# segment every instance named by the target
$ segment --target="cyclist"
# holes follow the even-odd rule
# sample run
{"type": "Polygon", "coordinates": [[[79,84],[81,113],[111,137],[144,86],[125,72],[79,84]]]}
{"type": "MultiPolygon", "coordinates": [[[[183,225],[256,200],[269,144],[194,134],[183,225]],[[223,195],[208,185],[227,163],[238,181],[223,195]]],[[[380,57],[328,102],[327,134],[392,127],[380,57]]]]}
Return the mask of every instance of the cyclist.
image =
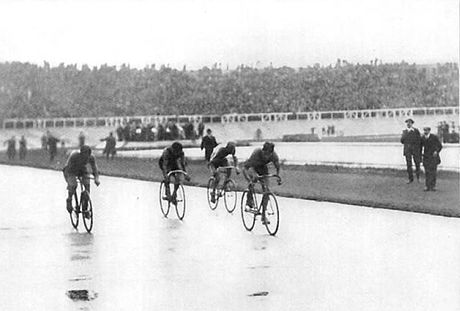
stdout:
{"type": "MultiPolygon", "coordinates": [[[[274,144],[270,142],[265,142],[262,148],[258,148],[254,150],[249,159],[244,163],[243,170],[243,174],[246,179],[249,183],[249,189],[250,193],[248,195],[247,205],[252,208],[255,208],[253,200],[254,184],[258,179],[259,176],[268,175],[268,164],[272,162],[276,169],[276,174],[279,175],[280,167],[279,160],[278,156],[274,150],[274,144]]],[[[262,191],[265,192],[267,188],[269,181],[266,177],[260,180],[262,191]]],[[[262,200],[262,204],[264,211],[267,203],[268,196],[263,196],[262,200]]],[[[262,222],[265,223],[266,221],[264,213],[262,213],[262,222]]]]}
{"type": "MultiPolygon", "coordinates": [[[[76,191],[77,185],[77,178],[80,178],[85,188],[88,193],[90,192],[90,183],[89,174],[87,170],[87,164],[90,164],[94,178],[94,182],[98,187],[100,183],[98,170],[96,164],[95,157],[91,153],[91,148],[86,145],[82,145],[79,151],[73,151],[68,158],[65,166],[63,169],[64,177],[67,183],[68,196],[66,202],[66,206],[69,213],[72,211],[72,197],[76,191]]],[[[83,210],[87,207],[83,206],[83,210]]]]}
{"type": "MultiPolygon", "coordinates": [[[[234,142],[228,142],[226,146],[219,148],[215,154],[210,161],[209,166],[213,175],[215,179],[211,196],[211,203],[215,203],[216,200],[215,195],[216,188],[220,181],[220,175],[218,172],[219,167],[229,166],[228,159],[227,161],[227,156],[232,155],[233,161],[233,165],[237,168],[238,162],[235,154],[236,148],[234,142]]],[[[231,174],[231,169],[226,169],[226,178],[229,178],[231,174]]],[[[239,175],[239,171],[238,167],[236,171],[239,175]]]]}
{"type": "MultiPolygon", "coordinates": [[[[168,173],[172,171],[181,169],[186,173],[185,157],[182,144],[178,142],[174,142],[170,147],[165,148],[159,160],[159,166],[162,171],[164,179],[165,185],[166,195],[167,197],[162,199],[168,200],[175,204],[176,196],[177,189],[179,188],[179,182],[178,178],[175,178],[174,188],[172,196],[171,195],[169,185],[170,181],[168,177],[168,173]]],[[[189,176],[186,174],[186,180],[190,180],[189,176]]]]}

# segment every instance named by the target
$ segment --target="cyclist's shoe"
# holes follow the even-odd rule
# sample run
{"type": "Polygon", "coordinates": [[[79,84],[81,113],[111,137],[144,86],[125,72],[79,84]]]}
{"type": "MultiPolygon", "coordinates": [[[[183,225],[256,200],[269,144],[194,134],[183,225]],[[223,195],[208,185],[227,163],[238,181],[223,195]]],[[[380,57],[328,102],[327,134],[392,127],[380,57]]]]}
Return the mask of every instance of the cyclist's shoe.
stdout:
{"type": "Polygon", "coordinates": [[[262,224],[266,225],[270,224],[270,222],[266,217],[262,217],[262,224]]]}
{"type": "Polygon", "coordinates": [[[176,197],[172,197],[170,201],[172,203],[170,204],[177,205],[177,198],[176,197]]]}
{"type": "Polygon", "coordinates": [[[86,211],[88,206],[88,202],[87,200],[83,200],[81,203],[82,207],[82,211],[86,211]]]}
{"type": "Polygon", "coordinates": [[[211,203],[215,203],[216,202],[216,198],[215,193],[211,193],[211,203]]]}
{"type": "Polygon", "coordinates": [[[84,211],[84,216],[86,219],[90,219],[91,217],[91,212],[90,211],[86,211],[85,213],[84,211]]]}
{"type": "Polygon", "coordinates": [[[72,200],[70,199],[66,199],[66,207],[68,212],[71,213],[73,208],[72,205],[72,200]]]}
{"type": "Polygon", "coordinates": [[[247,200],[246,203],[245,211],[248,212],[253,212],[255,209],[253,201],[247,200]]]}
{"type": "Polygon", "coordinates": [[[162,199],[166,201],[170,201],[169,200],[168,196],[163,196],[162,199]]]}

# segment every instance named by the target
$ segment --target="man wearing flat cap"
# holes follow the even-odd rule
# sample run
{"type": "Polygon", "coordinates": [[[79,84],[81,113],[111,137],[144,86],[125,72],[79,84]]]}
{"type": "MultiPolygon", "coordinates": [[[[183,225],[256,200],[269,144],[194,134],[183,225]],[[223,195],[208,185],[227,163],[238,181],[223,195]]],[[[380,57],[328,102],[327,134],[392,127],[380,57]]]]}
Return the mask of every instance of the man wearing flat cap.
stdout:
{"type": "Polygon", "coordinates": [[[414,179],[413,173],[412,162],[412,158],[415,165],[415,170],[417,181],[419,181],[420,173],[421,151],[421,135],[418,129],[413,127],[414,121],[410,118],[405,121],[407,128],[403,131],[400,142],[404,145],[403,155],[405,156],[407,168],[408,178],[408,183],[412,183],[414,179]]]}
{"type": "Polygon", "coordinates": [[[430,127],[424,127],[424,134],[421,140],[422,145],[423,149],[423,163],[425,170],[425,183],[426,187],[423,191],[436,191],[436,183],[437,167],[440,163],[439,151],[443,148],[439,139],[436,135],[430,133],[431,130],[430,127]]]}

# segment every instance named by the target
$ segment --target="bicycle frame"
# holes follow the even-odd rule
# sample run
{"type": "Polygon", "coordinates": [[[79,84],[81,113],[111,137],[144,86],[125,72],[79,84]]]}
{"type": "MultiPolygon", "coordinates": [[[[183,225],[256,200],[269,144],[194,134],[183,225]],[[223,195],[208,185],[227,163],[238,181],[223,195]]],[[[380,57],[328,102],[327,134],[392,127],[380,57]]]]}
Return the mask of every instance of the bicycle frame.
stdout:
{"type": "MultiPolygon", "coordinates": [[[[216,173],[217,174],[215,175],[220,174],[225,176],[222,184],[225,184],[226,181],[230,179],[233,170],[236,171],[237,169],[237,167],[233,166],[224,166],[217,168],[216,173]],[[230,172],[228,175],[228,171],[230,170],[230,172]]],[[[218,194],[221,195],[223,191],[223,188],[219,189],[218,188],[218,184],[216,184],[215,187],[215,189],[219,191],[218,194]]]]}
{"type": "Polygon", "coordinates": [[[241,214],[244,227],[250,232],[254,227],[256,217],[260,215],[262,216],[262,221],[270,235],[275,235],[278,230],[279,224],[279,211],[276,196],[270,190],[268,184],[264,183],[265,180],[269,178],[276,178],[279,184],[281,184],[281,178],[277,175],[264,175],[260,176],[257,176],[254,181],[250,182],[247,190],[244,191],[241,201],[241,214]],[[257,183],[261,183],[262,187],[262,199],[259,205],[256,199],[254,185],[257,183]],[[252,204],[248,204],[250,197],[252,204]],[[269,203],[271,207],[267,207],[269,203]],[[275,219],[271,219],[273,215],[275,219]]]}

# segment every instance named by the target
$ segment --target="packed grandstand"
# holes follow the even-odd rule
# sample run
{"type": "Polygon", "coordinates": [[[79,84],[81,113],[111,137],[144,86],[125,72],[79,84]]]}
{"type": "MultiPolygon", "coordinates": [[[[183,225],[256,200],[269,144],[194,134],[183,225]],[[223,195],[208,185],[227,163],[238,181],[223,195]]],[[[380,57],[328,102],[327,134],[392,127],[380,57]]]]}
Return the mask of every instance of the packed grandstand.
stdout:
{"type": "Polygon", "coordinates": [[[164,66],[157,68],[154,64],[141,70],[124,65],[118,67],[105,65],[92,68],[87,66],[67,65],[52,67],[46,62],[42,65],[15,62],[9,63],[0,63],[0,114],[2,119],[21,118],[86,117],[136,115],[177,115],[276,112],[300,112],[415,107],[436,107],[459,106],[459,72],[457,63],[449,63],[426,66],[402,62],[389,64],[376,59],[367,64],[352,64],[339,59],[334,66],[314,66],[303,68],[254,68],[243,65],[231,70],[216,64],[210,68],[205,67],[199,70],[175,69],[164,66]]]}

